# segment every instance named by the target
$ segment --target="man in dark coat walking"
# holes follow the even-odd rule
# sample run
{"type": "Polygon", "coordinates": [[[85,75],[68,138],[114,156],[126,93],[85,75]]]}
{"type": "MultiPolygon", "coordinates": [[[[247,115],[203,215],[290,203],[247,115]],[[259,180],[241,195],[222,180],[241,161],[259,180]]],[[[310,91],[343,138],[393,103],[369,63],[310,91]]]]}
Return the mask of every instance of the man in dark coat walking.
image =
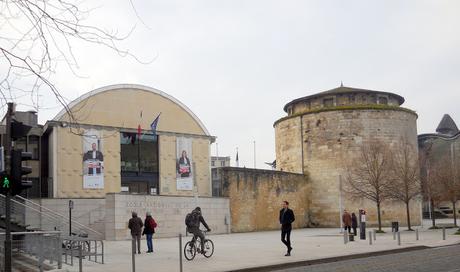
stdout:
{"type": "Polygon", "coordinates": [[[295,220],[295,217],[293,212],[289,207],[289,202],[287,201],[283,201],[283,207],[280,211],[279,217],[279,221],[281,225],[281,241],[285,244],[287,248],[287,253],[284,255],[289,257],[292,250],[290,239],[290,236],[292,228],[292,224],[295,220]]]}
{"type": "Polygon", "coordinates": [[[140,254],[140,242],[143,224],[142,219],[141,219],[138,217],[136,212],[132,212],[132,218],[129,220],[128,224],[128,228],[131,230],[131,234],[133,239],[137,245],[138,254],[140,254]]]}

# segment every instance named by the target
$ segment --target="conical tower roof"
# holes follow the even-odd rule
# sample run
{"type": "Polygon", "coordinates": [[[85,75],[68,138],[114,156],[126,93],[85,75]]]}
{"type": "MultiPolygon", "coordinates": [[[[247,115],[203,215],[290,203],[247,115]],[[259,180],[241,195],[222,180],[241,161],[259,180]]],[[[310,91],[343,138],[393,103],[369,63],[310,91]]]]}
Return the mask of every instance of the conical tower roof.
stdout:
{"type": "Polygon", "coordinates": [[[452,136],[453,135],[457,134],[459,131],[457,126],[453,120],[448,114],[444,114],[444,115],[436,130],[437,133],[448,135],[452,136]]]}

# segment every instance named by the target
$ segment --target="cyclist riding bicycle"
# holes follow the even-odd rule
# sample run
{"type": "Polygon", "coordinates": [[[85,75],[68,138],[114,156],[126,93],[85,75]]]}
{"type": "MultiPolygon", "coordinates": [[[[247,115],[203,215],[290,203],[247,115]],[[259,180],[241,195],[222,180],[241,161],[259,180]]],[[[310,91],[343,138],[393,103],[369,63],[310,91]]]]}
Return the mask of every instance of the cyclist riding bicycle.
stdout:
{"type": "MultiPolygon", "coordinates": [[[[201,248],[204,251],[204,244],[205,238],[203,232],[199,229],[200,225],[200,222],[206,228],[208,232],[211,231],[204,219],[201,213],[201,209],[200,207],[196,207],[191,213],[187,214],[186,218],[185,219],[185,223],[187,227],[187,232],[194,234],[193,241],[195,241],[197,237],[200,237],[201,248]]],[[[203,254],[204,252],[198,252],[203,254]]]]}

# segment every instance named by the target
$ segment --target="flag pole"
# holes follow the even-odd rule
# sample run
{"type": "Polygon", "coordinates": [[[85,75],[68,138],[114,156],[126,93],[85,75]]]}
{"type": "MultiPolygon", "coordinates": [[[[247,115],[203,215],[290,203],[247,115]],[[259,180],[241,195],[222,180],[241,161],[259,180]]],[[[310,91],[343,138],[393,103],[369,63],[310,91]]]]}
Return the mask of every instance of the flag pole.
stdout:
{"type": "Polygon", "coordinates": [[[256,142],[254,139],[253,143],[254,145],[254,170],[256,167],[256,142]]]}
{"type": "Polygon", "coordinates": [[[238,147],[236,147],[236,152],[237,150],[236,155],[236,167],[239,167],[239,162],[238,151],[238,147]]]}

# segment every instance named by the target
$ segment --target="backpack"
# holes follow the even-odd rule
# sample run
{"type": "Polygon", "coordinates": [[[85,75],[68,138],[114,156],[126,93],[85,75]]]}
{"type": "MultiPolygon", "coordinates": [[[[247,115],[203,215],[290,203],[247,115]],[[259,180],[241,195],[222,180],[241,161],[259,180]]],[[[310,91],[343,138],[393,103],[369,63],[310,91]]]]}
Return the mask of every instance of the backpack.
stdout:
{"type": "Polygon", "coordinates": [[[150,226],[153,230],[154,229],[158,226],[157,225],[156,221],[152,218],[152,220],[150,222],[150,226]]]}
{"type": "Polygon", "coordinates": [[[187,227],[191,227],[193,223],[193,217],[192,213],[188,213],[185,218],[185,223],[187,227]]]}

